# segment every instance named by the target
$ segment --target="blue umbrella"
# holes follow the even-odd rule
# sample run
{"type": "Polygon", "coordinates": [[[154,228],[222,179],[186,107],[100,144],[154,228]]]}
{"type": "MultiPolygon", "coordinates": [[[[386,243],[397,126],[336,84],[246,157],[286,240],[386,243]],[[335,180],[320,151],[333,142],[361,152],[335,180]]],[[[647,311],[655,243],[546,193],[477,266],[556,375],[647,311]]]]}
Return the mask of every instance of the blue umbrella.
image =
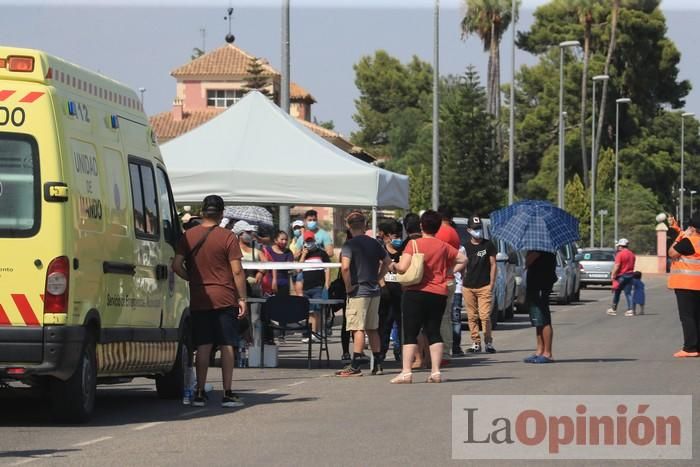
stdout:
{"type": "Polygon", "coordinates": [[[546,201],[539,201],[527,200],[515,203],[507,207],[491,213],[491,233],[494,237],[502,240],[519,250],[534,250],[556,252],[561,246],[579,239],[579,222],[574,216],[546,201]]]}

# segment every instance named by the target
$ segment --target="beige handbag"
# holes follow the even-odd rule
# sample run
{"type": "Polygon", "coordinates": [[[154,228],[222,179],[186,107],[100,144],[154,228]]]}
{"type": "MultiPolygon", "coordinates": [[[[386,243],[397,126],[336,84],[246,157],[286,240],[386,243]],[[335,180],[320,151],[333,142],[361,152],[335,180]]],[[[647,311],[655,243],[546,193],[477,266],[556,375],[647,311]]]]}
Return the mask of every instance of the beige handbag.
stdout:
{"type": "Polygon", "coordinates": [[[424,254],[418,252],[418,246],[416,241],[412,239],[413,253],[411,257],[411,262],[405,273],[401,274],[397,274],[397,281],[403,286],[409,286],[417,284],[421,282],[423,276],[424,266],[424,254]]]}

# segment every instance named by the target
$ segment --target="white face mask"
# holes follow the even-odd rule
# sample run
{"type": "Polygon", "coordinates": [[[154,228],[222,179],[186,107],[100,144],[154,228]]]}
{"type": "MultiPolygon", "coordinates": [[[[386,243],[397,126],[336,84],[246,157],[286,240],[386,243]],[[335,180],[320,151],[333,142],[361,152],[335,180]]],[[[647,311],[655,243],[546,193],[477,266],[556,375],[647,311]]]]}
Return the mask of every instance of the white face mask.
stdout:
{"type": "Polygon", "coordinates": [[[479,240],[483,238],[483,231],[480,229],[477,230],[469,229],[468,232],[473,238],[479,240]]]}

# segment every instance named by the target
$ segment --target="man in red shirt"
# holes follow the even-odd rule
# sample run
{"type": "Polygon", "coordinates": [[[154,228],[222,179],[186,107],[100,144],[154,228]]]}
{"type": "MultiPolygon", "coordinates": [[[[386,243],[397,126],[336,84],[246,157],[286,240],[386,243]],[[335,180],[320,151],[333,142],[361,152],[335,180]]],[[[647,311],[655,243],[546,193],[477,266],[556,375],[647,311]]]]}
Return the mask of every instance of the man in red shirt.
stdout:
{"type": "Polygon", "coordinates": [[[624,316],[634,316],[634,309],[632,299],[632,288],[635,263],[635,255],[629,248],[629,242],[626,238],[622,238],[616,243],[617,251],[615,258],[615,263],[611,274],[612,280],[617,282],[617,286],[614,291],[612,306],[607,310],[607,314],[613,316],[617,314],[616,311],[620,298],[621,293],[624,291],[625,297],[627,304],[627,310],[624,316]]]}
{"type": "MultiPolygon", "coordinates": [[[[448,293],[445,311],[443,315],[440,330],[444,342],[443,353],[444,360],[449,360],[453,342],[452,329],[452,317],[451,313],[456,284],[453,270],[449,269],[447,276],[448,293]]],[[[439,206],[438,211],[442,218],[442,223],[435,237],[445,242],[457,250],[460,248],[460,238],[458,233],[453,226],[452,220],[454,216],[454,212],[450,206],[439,206]]]]}

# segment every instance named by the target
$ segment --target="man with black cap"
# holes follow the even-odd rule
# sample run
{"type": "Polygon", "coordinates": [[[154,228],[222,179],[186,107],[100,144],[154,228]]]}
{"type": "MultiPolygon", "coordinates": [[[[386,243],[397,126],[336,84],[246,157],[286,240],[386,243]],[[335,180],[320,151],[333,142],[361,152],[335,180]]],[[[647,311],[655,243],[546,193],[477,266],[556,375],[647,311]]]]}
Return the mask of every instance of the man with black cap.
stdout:
{"type": "Polygon", "coordinates": [[[479,325],[480,321],[486,351],[492,354],[496,351],[492,343],[491,326],[490,317],[493,291],[496,275],[496,258],[497,250],[493,243],[484,238],[483,223],[478,215],[472,215],[468,221],[468,231],[471,239],[464,245],[468,261],[463,277],[463,300],[467,311],[469,327],[473,343],[470,352],[482,352],[481,339],[479,325]]]}
{"type": "Polygon", "coordinates": [[[243,405],[242,401],[231,389],[234,358],[233,347],[238,339],[238,322],[246,316],[246,281],[241,262],[242,254],[236,236],[229,230],[219,227],[224,212],[224,200],[216,195],[210,195],[204,198],[202,209],[202,224],[187,231],[181,238],[172,265],[173,271],[189,282],[190,292],[191,331],[193,343],[197,351],[196,366],[197,386],[192,405],[201,407],[206,404],[205,386],[212,347],[216,345],[220,348],[224,393],[221,407],[238,407],[243,405]]]}

